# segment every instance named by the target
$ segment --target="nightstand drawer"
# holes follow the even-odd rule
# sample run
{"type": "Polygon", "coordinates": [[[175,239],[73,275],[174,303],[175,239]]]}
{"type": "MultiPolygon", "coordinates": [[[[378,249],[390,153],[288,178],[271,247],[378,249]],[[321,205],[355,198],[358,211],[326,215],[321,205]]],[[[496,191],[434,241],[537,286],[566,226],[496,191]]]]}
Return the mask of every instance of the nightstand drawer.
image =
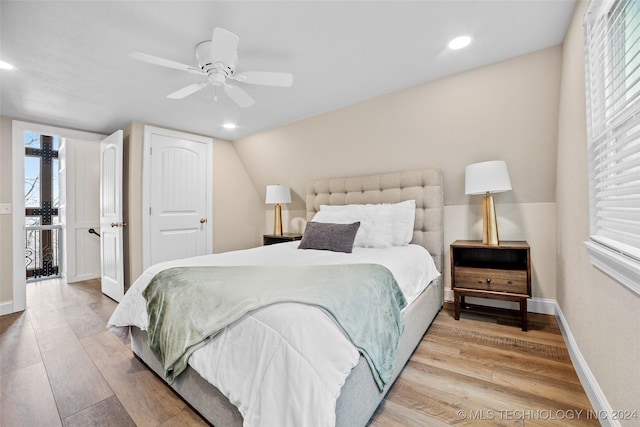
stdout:
{"type": "Polygon", "coordinates": [[[455,267],[455,288],[463,288],[504,292],[527,294],[527,271],[521,270],[506,270],[479,268],[455,267]]]}

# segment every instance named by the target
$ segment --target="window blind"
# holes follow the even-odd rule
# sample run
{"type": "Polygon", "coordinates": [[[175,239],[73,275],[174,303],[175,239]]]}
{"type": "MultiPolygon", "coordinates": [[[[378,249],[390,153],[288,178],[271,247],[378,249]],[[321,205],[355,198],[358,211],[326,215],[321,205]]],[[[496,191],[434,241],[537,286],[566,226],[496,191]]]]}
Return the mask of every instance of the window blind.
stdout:
{"type": "Polygon", "coordinates": [[[589,152],[591,239],[619,253],[640,261],[640,2],[636,0],[618,0],[614,1],[592,1],[585,16],[587,119],[589,152]]]}

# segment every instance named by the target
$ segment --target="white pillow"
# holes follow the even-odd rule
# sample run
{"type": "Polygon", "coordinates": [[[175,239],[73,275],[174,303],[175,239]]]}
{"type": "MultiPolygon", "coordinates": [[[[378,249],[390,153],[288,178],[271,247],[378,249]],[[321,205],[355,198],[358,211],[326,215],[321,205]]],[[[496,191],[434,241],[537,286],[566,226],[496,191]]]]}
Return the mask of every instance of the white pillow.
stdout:
{"type": "Polygon", "coordinates": [[[415,200],[410,200],[394,204],[363,204],[341,205],[320,205],[320,211],[314,216],[313,221],[320,222],[331,222],[344,224],[359,221],[361,224],[355,239],[354,246],[359,247],[368,247],[381,248],[393,246],[403,246],[409,244],[413,237],[413,230],[415,218],[415,200]]]}
{"type": "Polygon", "coordinates": [[[409,244],[413,238],[413,234],[415,222],[415,216],[416,204],[415,200],[409,200],[399,203],[387,205],[390,212],[390,218],[392,222],[393,232],[393,246],[404,246],[409,244]]]}
{"type": "MultiPolygon", "coordinates": [[[[321,210],[315,214],[312,221],[317,222],[347,224],[361,222],[357,232],[354,243],[354,247],[362,247],[383,248],[392,246],[392,231],[391,222],[383,218],[379,215],[375,215],[373,211],[369,212],[362,211],[354,208],[350,209],[338,210],[323,209],[321,206],[321,210]]],[[[349,205],[354,207],[359,205],[349,205]]]]}

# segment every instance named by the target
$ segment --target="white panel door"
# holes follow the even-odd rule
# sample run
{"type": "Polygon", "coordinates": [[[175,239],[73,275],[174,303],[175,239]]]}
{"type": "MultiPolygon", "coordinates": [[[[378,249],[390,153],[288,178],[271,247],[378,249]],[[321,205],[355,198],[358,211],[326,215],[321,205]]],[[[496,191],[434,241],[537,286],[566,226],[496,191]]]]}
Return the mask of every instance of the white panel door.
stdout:
{"type": "Polygon", "coordinates": [[[187,134],[148,127],[145,138],[149,147],[149,236],[148,257],[149,265],[171,260],[207,254],[211,252],[210,226],[208,220],[210,216],[210,195],[211,140],[187,134]]]}
{"type": "Polygon", "coordinates": [[[66,244],[67,282],[72,283],[101,277],[101,240],[98,235],[90,233],[90,229],[100,232],[100,174],[101,144],[70,139],[66,139],[64,145],[66,149],[66,158],[64,162],[66,174],[66,185],[60,177],[61,187],[67,190],[60,193],[66,195],[65,213],[66,219],[65,230],[66,244]]]}
{"type": "Polygon", "coordinates": [[[100,231],[101,237],[101,284],[103,293],[113,299],[119,302],[124,295],[123,254],[123,229],[126,225],[123,221],[122,192],[123,132],[119,130],[103,140],[101,144],[100,167],[100,231]]]}

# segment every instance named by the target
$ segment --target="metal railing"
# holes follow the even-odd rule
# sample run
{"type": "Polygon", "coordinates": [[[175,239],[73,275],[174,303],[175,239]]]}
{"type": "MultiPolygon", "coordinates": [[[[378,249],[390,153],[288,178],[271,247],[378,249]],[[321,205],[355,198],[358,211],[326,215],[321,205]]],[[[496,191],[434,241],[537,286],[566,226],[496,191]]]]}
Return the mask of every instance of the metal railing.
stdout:
{"type": "Polygon", "coordinates": [[[62,225],[47,225],[43,226],[25,226],[25,264],[27,281],[41,280],[47,278],[61,277],[62,269],[62,225]]]}

